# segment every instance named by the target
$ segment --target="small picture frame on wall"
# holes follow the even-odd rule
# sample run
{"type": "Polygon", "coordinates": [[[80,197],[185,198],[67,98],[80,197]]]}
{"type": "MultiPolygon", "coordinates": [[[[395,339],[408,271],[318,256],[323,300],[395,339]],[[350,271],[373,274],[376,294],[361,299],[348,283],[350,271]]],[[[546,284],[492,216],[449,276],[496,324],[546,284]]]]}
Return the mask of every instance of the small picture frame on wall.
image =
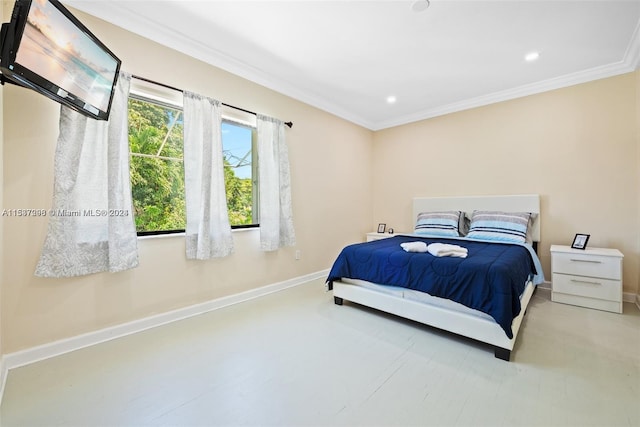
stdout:
{"type": "Polygon", "coordinates": [[[386,224],[382,223],[381,222],[378,226],[377,232],[380,233],[384,233],[386,228],[386,224]]]}
{"type": "Polygon", "coordinates": [[[590,235],[588,234],[576,234],[574,238],[573,242],[571,246],[574,249],[578,249],[582,250],[586,249],[587,243],[589,239],[590,235]]]}

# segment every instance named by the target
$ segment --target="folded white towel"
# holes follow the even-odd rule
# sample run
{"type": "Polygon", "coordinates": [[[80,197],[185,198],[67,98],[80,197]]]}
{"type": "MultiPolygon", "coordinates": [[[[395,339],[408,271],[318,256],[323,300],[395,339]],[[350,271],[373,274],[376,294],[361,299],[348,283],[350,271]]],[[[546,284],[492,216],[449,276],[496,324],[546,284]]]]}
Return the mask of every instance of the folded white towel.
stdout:
{"type": "Polygon", "coordinates": [[[427,251],[431,254],[438,257],[447,256],[466,258],[468,254],[468,250],[466,248],[456,245],[447,244],[439,243],[432,243],[427,246],[427,251]]]}
{"type": "Polygon", "coordinates": [[[422,253],[427,252],[427,244],[423,242],[415,241],[417,242],[409,242],[401,243],[401,247],[407,252],[420,252],[422,253]]]}

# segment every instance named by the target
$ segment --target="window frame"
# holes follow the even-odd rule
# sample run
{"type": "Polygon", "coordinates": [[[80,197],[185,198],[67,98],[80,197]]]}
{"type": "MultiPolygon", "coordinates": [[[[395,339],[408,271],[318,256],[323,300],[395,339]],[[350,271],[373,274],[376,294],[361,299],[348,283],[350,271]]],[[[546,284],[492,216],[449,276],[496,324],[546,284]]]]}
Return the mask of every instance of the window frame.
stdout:
{"type": "MultiPolygon", "coordinates": [[[[231,225],[232,232],[236,230],[259,229],[259,190],[258,167],[257,132],[256,115],[227,106],[223,106],[222,117],[222,122],[227,122],[236,126],[241,126],[251,129],[252,171],[252,221],[255,221],[255,215],[258,215],[258,222],[253,224],[231,225]]],[[[161,85],[143,81],[133,80],[128,98],[150,103],[167,108],[183,110],[182,96],[183,92],[167,88],[161,85]]],[[[170,236],[174,236],[185,233],[186,229],[174,229],[172,230],[136,231],[137,237],[170,236]]],[[[133,154],[129,150],[129,157],[133,154]]]]}

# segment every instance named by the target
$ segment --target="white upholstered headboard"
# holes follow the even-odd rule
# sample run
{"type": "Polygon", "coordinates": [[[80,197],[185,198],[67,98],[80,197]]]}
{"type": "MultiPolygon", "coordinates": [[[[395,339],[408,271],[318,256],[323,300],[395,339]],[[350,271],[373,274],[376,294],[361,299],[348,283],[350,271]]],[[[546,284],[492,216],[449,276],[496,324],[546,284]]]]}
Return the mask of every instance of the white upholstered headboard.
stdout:
{"type": "Polygon", "coordinates": [[[532,226],[532,233],[533,241],[540,242],[540,199],[538,194],[531,194],[528,195],[475,196],[437,197],[417,197],[413,199],[413,213],[411,225],[415,225],[416,220],[418,213],[430,211],[459,210],[467,213],[468,218],[471,218],[473,210],[494,210],[510,212],[529,212],[538,214],[532,226]]]}

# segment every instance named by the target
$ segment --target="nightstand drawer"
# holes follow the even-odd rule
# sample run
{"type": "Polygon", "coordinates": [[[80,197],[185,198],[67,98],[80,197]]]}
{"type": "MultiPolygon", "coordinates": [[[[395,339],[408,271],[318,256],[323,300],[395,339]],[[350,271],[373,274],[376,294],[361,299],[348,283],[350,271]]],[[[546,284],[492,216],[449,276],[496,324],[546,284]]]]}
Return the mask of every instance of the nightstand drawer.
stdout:
{"type": "Polygon", "coordinates": [[[553,288],[553,292],[562,293],[592,298],[614,301],[621,301],[621,285],[620,281],[599,278],[575,276],[562,274],[554,274],[552,278],[553,288]]]}
{"type": "Polygon", "coordinates": [[[552,273],[560,273],[579,276],[596,277],[615,280],[621,280],[621,258],[616,257],[581,254],[575,253],[554,253],[552,265],[553,269],[552,273]]]}

